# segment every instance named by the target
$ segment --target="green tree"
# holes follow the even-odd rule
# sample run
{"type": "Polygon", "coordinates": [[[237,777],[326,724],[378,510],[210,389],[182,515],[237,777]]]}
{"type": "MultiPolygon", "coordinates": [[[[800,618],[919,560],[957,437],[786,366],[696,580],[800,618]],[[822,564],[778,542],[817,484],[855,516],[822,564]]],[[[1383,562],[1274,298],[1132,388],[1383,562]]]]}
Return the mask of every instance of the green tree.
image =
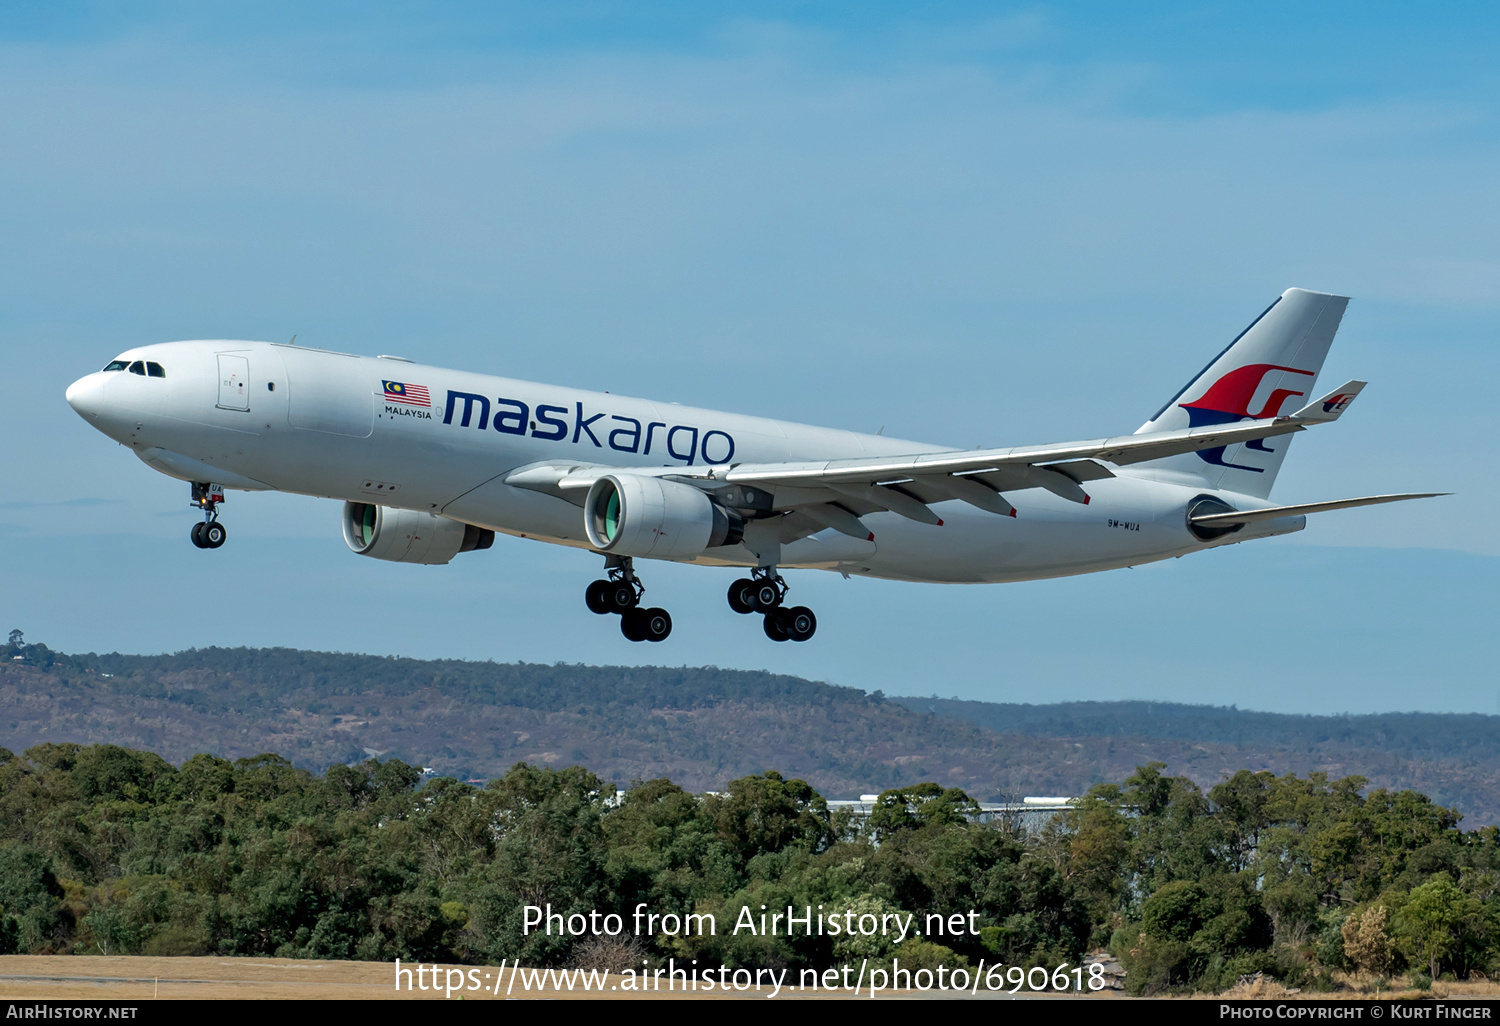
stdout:
{"type": "Polygon", "coordinates": [[[779,851],[793,844],[800,844],[814,851],[822,850],[833,841],[827,802],[805,781],[800,779],[787,780],[777,771],[767,771],[758,777],[752,776],[730,781],[726,796],[709,796],[704,809],[714,824],[720,840],[746,862],[759,854],[779,851]]]}
{"type": "Polygon", "coordinates": [[[59,930],[64,925],[61,902],[64,892],[51,868],[50,859],[43,852],[25,844],[0,844],[0,933],[9,935],[16,949],[36,953],[52,950],[59,930]]]}
{"type": "Polygon", "coordinates": [[[1092,789],[1073,809],[1049,823],[1038,840],[1038,849],[1052,853],[1051,861],[1073,890],[1093,926],[1090,941],[1094,944],[1104,944],[1112,931],[1112,916],[1128,888],[1133,835],[1131,822],[1122,809],[1121,791],[1117,785],[1099,785],[1092,789]]]}
{"type": "Polygon", "coordinates": [[[963,823],[980,812],[978,804],[959,788],[943,788],[938,783],[926,782],[907,787],[887,790],[878,797],[869,819],[868,827],[877,838],[885,839],[897,832],[932,825],[939,826],[963,823]]]}
{"type": "Polygon", "coordinates": [[[553,770],[521,764],[487,785],[482,797],[489,809],[489,825],[496,838],[491,858],[477,867],[463,889],[470,920],[471,951],[489,961],[517,957],[534,964],[551,964],[566,959],[573,946],[573,937],[554,928],[527,929],[525,907],[532,906],[566,917],[609,907],[603,819],[615,789],[581,767],[553,770]]]}
{"type": "Polygon", "coordinates": [[[1224,866],[1217,853],[1223,842],[1222,826],[1213,814],[1213,808],[1196,784],[1184,777],[1169,777],[1162,774],[1164,763],[1151,763],[1140,768],[1125,781],[1122,799],[1138,811],[1132,857],[1139,888],[1146,893],[1153,893],[1168,882],[1197,879],[1205,875],[1223,872],[1224,866]]]}
{"type": "MultiPolygon", "coordinates": [[[[1459,889],[1444,872],[1425,883],[1412,889],[1391,919],[1391,932],[1398,947],[1414,964],[1425,964],[1430,978],[1437,979],[1443,962],[1468,961],[1473,957],[1457,960],[1453,958],[1475,949],[1494,949],[1494,922],[1493,911],[1459,889]]],[[[1455,965],[1457,969],[1466,970],[1471,966],[1455,965]]]]}
{"type": "Polygon", "coordinates": [[[1255,853],[1259,850],[1262,833],[1271,825],[1267,809],[1276,785],[1274,775],[1267,771],[1256,773],[1241,769],[1227,780],[1213,787],[1208,795],[1215,809],[1215,817],[1222,826],[1222,852],[1228,871],[1239,872],[1250,869],[1255,853]]]}

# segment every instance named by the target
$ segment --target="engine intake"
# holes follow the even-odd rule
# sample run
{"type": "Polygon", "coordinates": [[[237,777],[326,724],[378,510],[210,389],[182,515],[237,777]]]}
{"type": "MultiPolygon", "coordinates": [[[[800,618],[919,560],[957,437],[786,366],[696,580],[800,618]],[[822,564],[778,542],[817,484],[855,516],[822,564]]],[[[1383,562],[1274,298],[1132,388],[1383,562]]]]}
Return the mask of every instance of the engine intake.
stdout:
{"type": "Polygon", "coordinates": [[[343,532],[346,543],[355,553],[383,560],[434,565],[448,563],[457,553],[492,547],[495,532],[435,514],[356,502],[345,502],[343,517],[343,532]]]}
{"type": "Polygon", "coordinates": [[[667,558],[695,556],[710,548],[739,543],[743,536],[743,517],[713,501],[705,492],[691,485],[643,475],[621,474],[602,477],[593,482],[585,502],[585,527],[590,543],[600,551],[631,556],[667,558]]]}

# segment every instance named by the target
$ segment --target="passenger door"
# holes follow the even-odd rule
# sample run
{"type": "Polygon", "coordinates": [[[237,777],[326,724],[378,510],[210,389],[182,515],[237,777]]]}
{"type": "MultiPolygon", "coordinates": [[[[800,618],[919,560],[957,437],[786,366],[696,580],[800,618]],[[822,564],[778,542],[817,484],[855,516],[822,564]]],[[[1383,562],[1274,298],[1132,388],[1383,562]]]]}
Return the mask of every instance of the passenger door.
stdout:
{"type": "Polygon", "coordinates": [[[248,357],[240,355],[221,353],[217,355],[218,365],[218,395],[217,408],[236,411],[249,411],[249,376],[248,357]]]}

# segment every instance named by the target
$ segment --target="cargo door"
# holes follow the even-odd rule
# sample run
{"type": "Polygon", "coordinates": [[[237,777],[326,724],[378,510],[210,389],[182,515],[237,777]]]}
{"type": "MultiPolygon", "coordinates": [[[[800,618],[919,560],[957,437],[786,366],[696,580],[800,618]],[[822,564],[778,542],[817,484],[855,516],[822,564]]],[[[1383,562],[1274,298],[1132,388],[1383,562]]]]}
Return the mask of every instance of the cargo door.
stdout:
{"type": "Polygon", "coordinates": [[[375,409],[374,390],[360,359],[350,355],[290,346],[276,345],[276,350],[280,355],[287,371],[289,399],[288,422],[291,427],[359,438],[372,435],[375,409]]]}
{"type": "Polygon", "coordinates": [[[249,394],[248,383],[249,373],[247,356],[221,353],[217,354],[219,379],[217,407],[224,410],[249,411],[249,394]]]}

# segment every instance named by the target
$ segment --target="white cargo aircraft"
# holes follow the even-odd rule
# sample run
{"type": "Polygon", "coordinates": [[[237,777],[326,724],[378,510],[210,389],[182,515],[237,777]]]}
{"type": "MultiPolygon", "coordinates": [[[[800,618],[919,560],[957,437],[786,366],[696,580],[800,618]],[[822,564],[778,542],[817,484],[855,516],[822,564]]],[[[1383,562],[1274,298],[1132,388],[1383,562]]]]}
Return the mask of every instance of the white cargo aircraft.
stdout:
{"type": "Polygon", "coordinates": [[[812,568],[854,575],[925,582],[1011,582],[1134,566],[1225,544],[1302,530],[1307,513],[1434,495],[1385,495],[1285,506],[1267,500],[1292,434],[1338,418],[1365,384],[1354,380],[1307,402],[1346,306],[1344,297],[1291,288],[1132,435],[1059,444],[964,450],[426,366],[393,356],[365,357],[265,341],[183,341],[133,348],[67,388],[66,399],[85,420],[162,473],[191,483],[192,502],[204,513],[191,538],[199,548],[218,549],[226,535],[217,513],[226,489],[287,491],[343,500],[343,535],[355,553],[397,562],[443,564],[459,553],[491,547],[496,532],[592,550],[603,556],[607,575],[585,589],[591,611],[617,614],[626,639],[660,641],[672,630],[666,610],[644,607],[635,556],[750,569],[728,589],[734,611],[760,614],[771,639],[806,641],[817,627],[808,608],[788,605],[783,568],[812,568]]]}

